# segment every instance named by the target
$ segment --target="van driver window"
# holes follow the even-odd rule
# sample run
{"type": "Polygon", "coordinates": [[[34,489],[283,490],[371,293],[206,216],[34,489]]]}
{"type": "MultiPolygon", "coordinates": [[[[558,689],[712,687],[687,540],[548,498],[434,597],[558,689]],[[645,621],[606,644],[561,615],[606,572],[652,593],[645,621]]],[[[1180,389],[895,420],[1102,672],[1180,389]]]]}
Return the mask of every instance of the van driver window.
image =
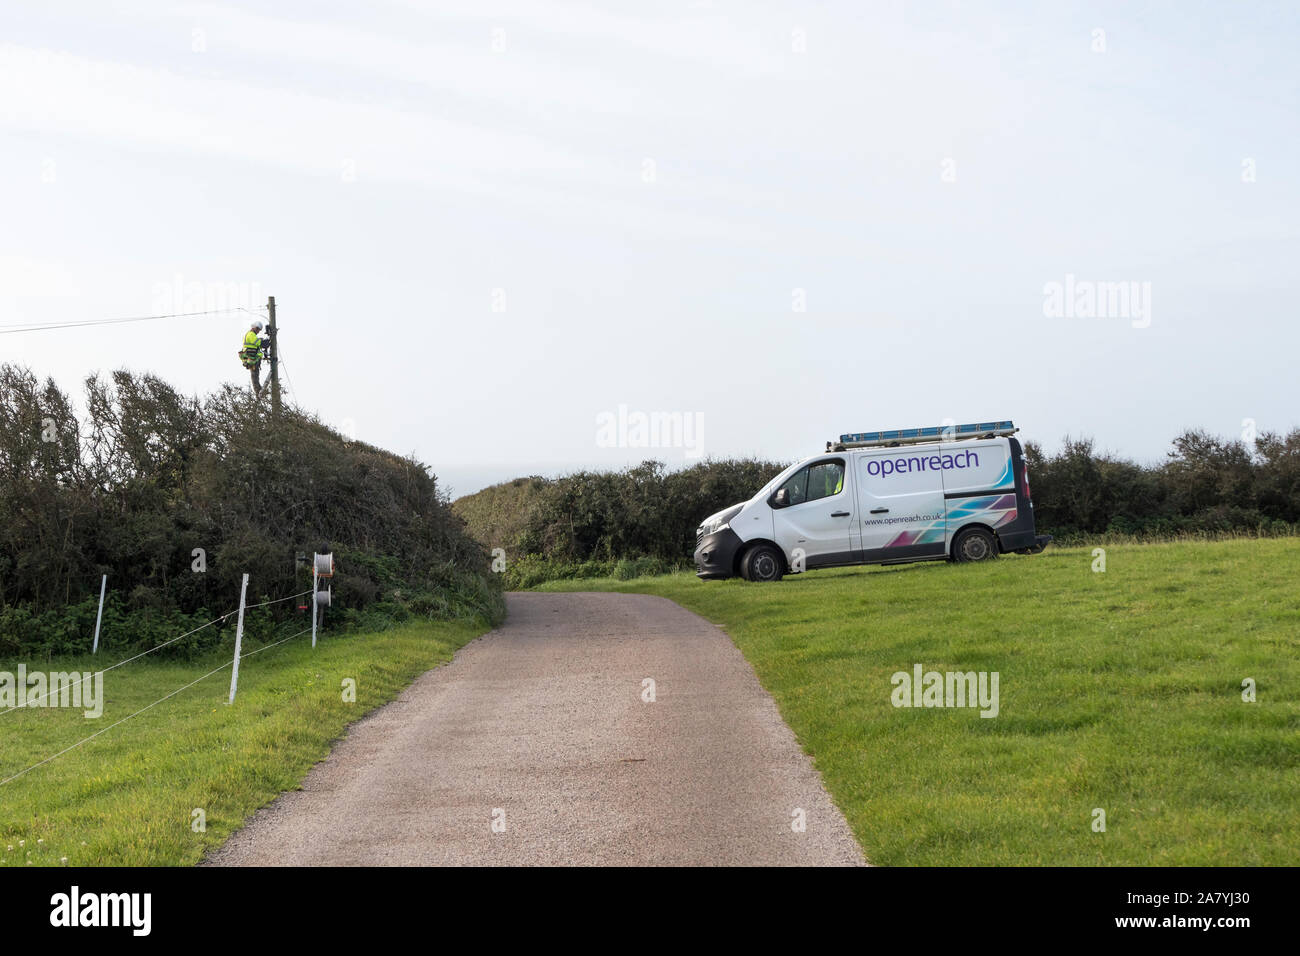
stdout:
{"type": "Polygon", "coordinates": [[[807,487],[807,500],[814,500],[838,494],[843,489],[844,471],[844,464],[840,461],[827,461],[810,466],[807,487]]]}
{"type": "Polygon", "coordinates": [[[809,469],[805,467],[801,469],[788,479],[778,490],[784,489],[787,493],[789,506],[799,504],[807,500],[807,488],[809,469]]]}

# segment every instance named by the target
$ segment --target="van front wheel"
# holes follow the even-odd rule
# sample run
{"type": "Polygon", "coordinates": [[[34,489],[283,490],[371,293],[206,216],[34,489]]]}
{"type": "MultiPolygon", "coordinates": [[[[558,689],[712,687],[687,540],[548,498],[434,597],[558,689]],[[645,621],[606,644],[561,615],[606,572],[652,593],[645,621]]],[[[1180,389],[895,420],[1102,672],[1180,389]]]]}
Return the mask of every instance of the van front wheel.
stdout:
{"type": "Polygon", "coordinates": [[[954,560],[963,562],[980,561],[995,558],[998,554],[996,540],[991,532],[983,528],[976,527],[968,529],[960,533],[954,543],[952,553],[954,560]]]}
{"type": "Polygon", "coordinates": [[[748,581],[761,582],[772,582],[781,580],[783,573],[782,558],[775,548],[769,545],[759,544],[749,549],[745,554],[741,563],[742,576],[748,581]]]}

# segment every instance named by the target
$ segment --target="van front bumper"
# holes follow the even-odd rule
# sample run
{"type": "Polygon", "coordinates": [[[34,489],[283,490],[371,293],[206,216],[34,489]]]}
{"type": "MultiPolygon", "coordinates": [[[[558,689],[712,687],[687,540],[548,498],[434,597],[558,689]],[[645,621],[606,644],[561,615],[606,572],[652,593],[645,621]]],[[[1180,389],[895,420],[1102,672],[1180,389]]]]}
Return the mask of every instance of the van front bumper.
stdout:
{"type": "Polygon", "coordinates": [[[728,528],[705,536],[698,541],[694,556],[694,562],[697,569],[697,576],[703,579],[719,579],[734,576],[735,558],[743,543],[735,532],[728,528]]]}

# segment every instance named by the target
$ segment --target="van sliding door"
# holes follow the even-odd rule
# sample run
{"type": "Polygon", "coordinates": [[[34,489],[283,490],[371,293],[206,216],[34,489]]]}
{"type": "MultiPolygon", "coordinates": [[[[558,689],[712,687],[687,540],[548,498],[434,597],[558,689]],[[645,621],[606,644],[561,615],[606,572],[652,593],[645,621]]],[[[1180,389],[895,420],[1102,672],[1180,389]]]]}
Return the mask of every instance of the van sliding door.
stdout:
{"type": "Polygon", "coordinates": [[[874,563],[943,556],[945,552],[945,516],[942,465],[934,449],[904,448],[869,449],[854,457],[862,538],[861,560],[874,563]]]}

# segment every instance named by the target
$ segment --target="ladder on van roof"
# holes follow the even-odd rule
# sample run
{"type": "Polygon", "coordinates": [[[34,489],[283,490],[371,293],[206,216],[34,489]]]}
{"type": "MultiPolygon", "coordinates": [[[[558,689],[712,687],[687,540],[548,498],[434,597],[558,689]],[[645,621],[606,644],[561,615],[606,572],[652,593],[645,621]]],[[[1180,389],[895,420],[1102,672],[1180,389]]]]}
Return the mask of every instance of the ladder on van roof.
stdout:
{"type": "Polygon", "coordinates": [[[902,445],[929,442],[979,439],[1011,435],[1018,431],[1012,421],[959,424],[887,431],[842,434],[837,442],[827,442],[827,451],[843,451],[850,448],[902,445]]]}

